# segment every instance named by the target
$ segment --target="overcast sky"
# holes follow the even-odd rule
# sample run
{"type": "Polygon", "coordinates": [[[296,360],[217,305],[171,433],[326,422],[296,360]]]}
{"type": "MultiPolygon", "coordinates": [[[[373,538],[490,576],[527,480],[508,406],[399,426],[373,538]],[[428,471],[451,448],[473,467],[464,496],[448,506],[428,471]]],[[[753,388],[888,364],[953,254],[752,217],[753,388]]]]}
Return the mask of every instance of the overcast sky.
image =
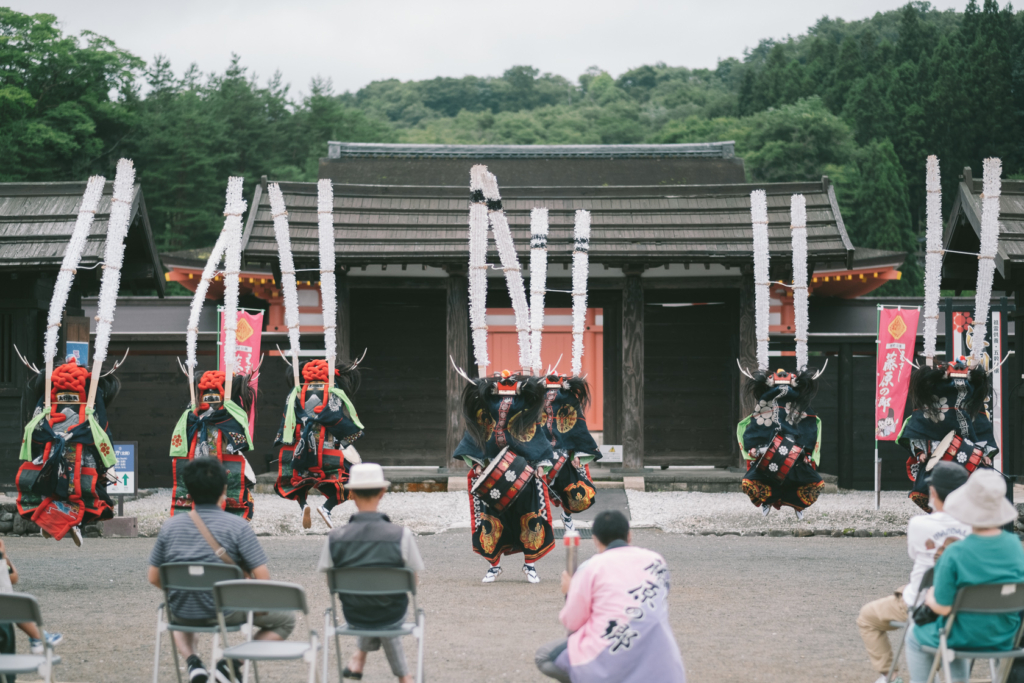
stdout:
{"type": "MultiPolygon", "coordinates": [[[[904,5],[907,0],[589,0],[520,0],[500,2],[460,2],[456,0],[273,0],[174,0],[161,2],[132,0],[10,0],[7,4],[19,11],[55,13],[69,33],[88,29],[113,39],[116,43],[148,61],[159,53],[168,56],[177,74],[195,61],[204,72],[223,71],[234,51],[263,81],[278,69],[296,93],[305,91],[312,76],[331,77],[337,92],[358,89],[372,81],[390,78],[417,80],[438,76],[499,75],[511,65],[526,64],[573,79],[595,64],[615,75],[633,67],[657,62],[690,67],[714,67],[719,58],[738,57],[762,38],[801,34],[823,14],[852,21],[904,5]]],[[[967,0],[932,0],[938,9],[963,9],[967,0]]]]}

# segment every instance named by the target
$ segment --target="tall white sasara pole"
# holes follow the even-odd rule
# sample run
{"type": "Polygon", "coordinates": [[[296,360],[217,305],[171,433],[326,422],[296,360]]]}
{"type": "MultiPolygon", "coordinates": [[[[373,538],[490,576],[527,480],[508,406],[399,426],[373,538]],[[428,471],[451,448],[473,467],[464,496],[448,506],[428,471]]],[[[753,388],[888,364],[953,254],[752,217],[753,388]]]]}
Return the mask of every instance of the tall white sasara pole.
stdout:
{"type": "Polygon", "coordinates": [[[475,359],[479,378],[485,377],[489,363],[487,344],[486,301],[487,286],[488,212],[486,199],[483,193],[484,180],[487,174],[487,167],[483,165],[476,165],[471,168],[471,201],[469,215],[468,249],[469,253],[468,279],[469,293],[469,315],[475,359]]]}
{"type": "Polygon", "coordinates": [[[548,208],[534,208],[531,213],[531,236],[530,287],[531,347],[534,375],[539,376],[544,372],[542,365],[541,348],[545,310],[545,296],[548,260],[547,243],[548,227],[548,208]]]}
{"type": "Polygon", "coordinates": [[[753,249],[755,296],[755,319],[756,353],[758,369],[762,371],[768,371],[769,327],[769,246],[767,205],[766,192],[762,190],[753,190],[751,194],[751,217],[753,233],[753,249]]]}
{"type": "Polygon", "coordinates": [[[225,284],[225,325],[224,345],[225,381],[224,394],[225,402],[231,398],[232,383],[236,360],[237,330],[242,229],[242,216],[246,207],[246,203],[242,196],[244,179],[240,177],[230,177],[227,188],[224,231],[227,235],[226,240],[224,280],[225,284]]]}
{"type": "Polygon", "coordinates": [[[335,241],[333,221],[333,212],[334,206],[332,182],[328,179],[323,179],[318,182],[318,227],[320,270],[320,282],[326,354],[328,367],[327,390],[325,394],[325,402],[328,392],[333,388],[335,364],[337,353],[337,311],[335,265],[335,241]]]}
{"type": "Polygon", "coordinates": [[[281,288],[285,306],[285,321],[288,331],[293,380],[296,387],[300,385],[298,360],[300,333],[300,322],[297,297],[297,287],[294,263],[291,251],[289,226],[285,204],[279,184],[271,183],[268,188],[276,241],[278,246],[281,275],[282,279],[281,288]]]}

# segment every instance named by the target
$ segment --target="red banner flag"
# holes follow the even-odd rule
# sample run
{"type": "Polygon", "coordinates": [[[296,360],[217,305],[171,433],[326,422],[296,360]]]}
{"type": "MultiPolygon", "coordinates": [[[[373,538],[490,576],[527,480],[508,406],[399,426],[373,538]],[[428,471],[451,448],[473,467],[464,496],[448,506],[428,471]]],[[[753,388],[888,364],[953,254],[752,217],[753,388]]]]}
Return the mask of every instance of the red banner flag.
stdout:
{"type": "Polygon", "coordinates": [[[895,441],[902,425],[905,405],[909,389],[910,374],[913,368],[908,361],[913,361],[919,317],[919,309],[882,308],[879,312],[876,376],[875,415],[876,426],[875,439],[881,441],[895,441]]]}
{"type": "MultiPolygon", "coordinates": [[[[236,345],[236,354],[233,372],[238,375],[250,372],[258,365],[260,356],[263,321],[263,312],[253,314],[239,310],[237,314],[236,345]]],[[[223,356],[225,345],[226,327],[222,312],[220,331],[219,368],[224,369],[226,364],[223,356]]],[[[249,414],[250,435],[254,430],[257,383],[253,382],[251,386],[253,393],[253,404],[249,414]]]]}

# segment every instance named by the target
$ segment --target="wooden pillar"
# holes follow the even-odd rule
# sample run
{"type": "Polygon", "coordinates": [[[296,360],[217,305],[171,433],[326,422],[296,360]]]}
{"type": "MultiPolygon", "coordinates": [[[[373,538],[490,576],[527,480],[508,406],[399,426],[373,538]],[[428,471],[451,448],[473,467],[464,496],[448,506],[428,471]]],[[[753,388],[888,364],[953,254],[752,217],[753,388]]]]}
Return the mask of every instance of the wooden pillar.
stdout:
{"type": "MultiPolygon", "coordinates": [[[[346,270],[342,267],[336,265],[337,326],[337,337],[338,357],[343,361],[354,360],[352,354],[350,328],[351,330],[350,296],[346,270]]],[[[362,355],[362,348],[357,353],[362,355]]]]}
{"type": "Polygon", "coordinates": [[[446,325],[447,353],[451,359],[445,358],[446,372],[446,413],[448,417],[446,435],[446,449],[439,466],[457,470],[466,469],[464,463],[455,461],[451,457],[462,437],[465,429],[461,406],[461,395],[466,384],[465,379],[458,374],[453,366],[452,361],[461,369],[466,370],[469,366],[468,280],[465,269],[458,270],[451,266],[447,282],[446,325]]]}
{"type": "Polygon", "coordinates": [[[840,346],[838,380],[838,414],[839,418],[838,431],[838,484],[840,488],[852,489],[854,474],[853,419],[853,357],[851,344],[845,343],[840,346]]]}
{"type": "MultiPolygon", "coordinates": [[[[1005,386],[1015,387],[1015,391],[1011,392],[1009,406],[1004,406],[1004,423],[1014,421],[1016,427],[1008,432],[1012,435],[1012,440],[1004,437],[1003,470],[1006,475],[1017,476],[1024,474],[1024,429],[1016,425],[1024,424],[1024,383],[1020,382],[1024,375],[1024,284],[1018,284],[1015,292],[1014,335],[1013,345],[1014,355],[1007,363],[1012,374],[1005,386]]],[[[947,360],[951,353],[947,352],[947,360]]]]}
{"type": "MultiPolygon", "coordinates": [[[[757,344],[755,322],[755,297],[752,266],[743,266],[739,294],[739,333],[738,356],[740,364],[746,371],[751,372],[757,369],[756,348],[757,344]]],[[[754,399],[746,392],[745,387],[747,379],[742,373],[737,372],[738,377],[739,399],[738,404],[739,408],[738,421],[750,415],[754,406],[754,399]]]]}
{"type": "Polygon", "coordinates": [[[621,425],[621,436],[624,454],[623,469],[643,469],[644,461],[644,295],[641,275],[643,268],[623,268],[626,278],[625,287],[623,291],[622,320],[621,425]]]}
{"type": "Polygon", "coordinates": [[[622,304],[620,291],[612,294],[618,301],[603,300],[602,305],[604,320],[603,351],[604,367],[603,438],[604,444],[621,445],[621,426],[622,404],[621,400],[622,358],[622,304]]]}

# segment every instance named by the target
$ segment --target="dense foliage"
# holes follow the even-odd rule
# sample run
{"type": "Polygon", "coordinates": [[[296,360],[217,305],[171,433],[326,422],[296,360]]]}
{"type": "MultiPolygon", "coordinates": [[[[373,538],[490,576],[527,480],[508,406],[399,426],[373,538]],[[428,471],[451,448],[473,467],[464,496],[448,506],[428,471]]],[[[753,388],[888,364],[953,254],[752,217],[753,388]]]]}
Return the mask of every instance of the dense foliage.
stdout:
{"type": "Polygon", "coordinates": [[[934,10],[928,2],[912,2],[901,9],[854,22],[823,17],[803,35],[783,41],[766,39],[739,59],[723,59],[713,71],[655,64],[635,68],[616,78],[594,66],[575,81],[516,65],[499,77],[437,78],[420,82],[378,81],[354,93],[334,94],[329,80],[314,80],[305,96],[296,99],[279,73],[262,83],[236,57],[222,74],[205,74],[190,66],[180,76],[159,56],[147,63],[88,31],[77,37],[62,34],[53,15],[26,15],[0,7],[0,181],[79,179],[96,170],[110,173],[117,156],[130,155],[136,160],[158,242],[164,250],[210,243],[218,230],[226,175],[244,174],[250,187],[261,175],[292,180],[313,180],[328,140],[536,144],[686,142],[733,139],[752,182],[815,179],[826,173],[835,181],[843,214],[855,245],[911,252],[902,281],[886,286],[889,293],[910,293],[919,290],[925,155],[935,153],[942,161],[946,206],[950,204],[960,170],[992,154],[1002,157],[1006,174],[1024,174],[1024,16],[992,0],[972,1],[964,13],[934,10]]]}

